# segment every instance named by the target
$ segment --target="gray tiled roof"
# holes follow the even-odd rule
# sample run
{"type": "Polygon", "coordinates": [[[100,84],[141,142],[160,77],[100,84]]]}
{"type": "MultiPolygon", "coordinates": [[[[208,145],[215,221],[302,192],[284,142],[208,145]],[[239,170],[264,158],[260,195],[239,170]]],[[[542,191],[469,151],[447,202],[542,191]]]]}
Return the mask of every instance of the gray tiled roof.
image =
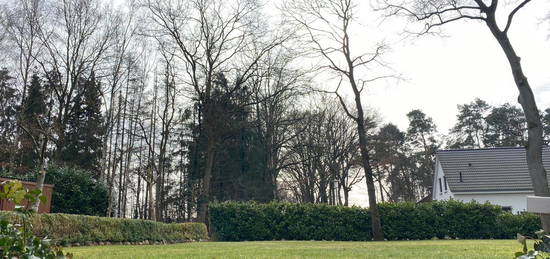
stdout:
{"type": "MultiPolygon", "coordinates": [[[[517,148],[499,148],[477,149],[449,150],[442,150],[437,152],[437,156],[440,162],[446,177],[449,187],[453,193],[462,192],[471,192],[532,191],[532,186],[530,177],[528,173],[526,159],[526,152],[524,147],[517,148]],[[460,182],[460,172],[462,172],[462,182],[460,182]]],[[[543,162],[547,171],[550,167],[550,148],[546,146],[543,150],[543,162]]]]}

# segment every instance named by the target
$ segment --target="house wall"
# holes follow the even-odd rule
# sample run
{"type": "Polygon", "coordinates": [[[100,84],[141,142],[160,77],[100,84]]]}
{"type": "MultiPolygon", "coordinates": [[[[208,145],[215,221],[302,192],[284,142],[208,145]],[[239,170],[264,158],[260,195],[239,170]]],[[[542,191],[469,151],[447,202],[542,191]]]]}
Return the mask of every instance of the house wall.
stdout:
{"type": "Polygon", "coordinates": [[[512,207],[512,213],[518,213],[526,210],[527,206],[527,196],[534,194],[532,193],[495,193],[493,194],[455,194],[454,199],[465,202],[469,202],[473,200],[482,203],[488,202],[492,204],[503,206],[508,206],[512,207]]]}
{"type": "Polygon", "coordinates": [[[436,172],[434,176],[433,187],[433,200],[448,200],[452,198],[453,198],[453,194],[448,186],[445,188],[446,185],[445,180],[445,175],[441,165],[439,161],[437,159],[436,162],[436,172]],[[441,181],[441,187],[440,184],[440,179],[441,181]]]}

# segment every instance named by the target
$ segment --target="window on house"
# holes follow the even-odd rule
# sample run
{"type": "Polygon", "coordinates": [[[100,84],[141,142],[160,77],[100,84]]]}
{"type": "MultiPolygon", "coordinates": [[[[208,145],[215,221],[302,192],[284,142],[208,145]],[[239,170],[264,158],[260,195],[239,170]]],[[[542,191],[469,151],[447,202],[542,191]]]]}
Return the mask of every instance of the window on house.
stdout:
{"type": "Polygon", "coordinates": [[[503,206],[501,207],[504,212],[512,212],[512,207],[510,206],[503,206]]]}
{"type": "Polygon", "coordinates": [[[459,181],[462,182],[463,182],[463,179],[462,172],[459,172],[459,181]]]}
{"type": "Polygon", "coordinates": [[[442,177],[444,178],[444,186],[446,192],[448,190],[448,186],[446,178],[446,176],[442,177]]]}
{"type": "Polygon", "coordinates": [[[442,191],[443,186],[442,188],[442,183],[441,178],[438,178],[439,184],[439,188],[441,193],[443,190],[442,191]]]}

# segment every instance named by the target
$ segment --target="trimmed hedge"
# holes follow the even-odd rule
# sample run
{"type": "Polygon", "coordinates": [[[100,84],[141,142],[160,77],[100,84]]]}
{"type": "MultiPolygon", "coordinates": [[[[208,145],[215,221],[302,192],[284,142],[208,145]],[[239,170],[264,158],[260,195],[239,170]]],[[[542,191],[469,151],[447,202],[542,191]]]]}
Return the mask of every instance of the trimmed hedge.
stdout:
{"type": "MultiPolygon", "coordinates": [[[[331,206],[324,204],[308,204],[274,203],[262,204],[251,202],[224,202],[209,205],[210,222],[214,239],[222,241],[285,240],[327,240],[358,241],[371,240],[371,227],[369,210],[357,207],[331,206]]],[[[387,240],[402,240],[444,238],[475,239],[498,238],[514,238],[517,233],[532,235],[540,228],[540,221],[536,215],[528,214],[515,215],[503,212],[499,206],[472,202],[466,203],[455,201],[440,201],[428,203],[380,203],[380,209],[383,231],[387,240]]]]}
{"type": "MultiPolygon", "coordinates": [[[[154,241],[179,242],[204,240],[208,239],[208,233],[205,225],[201,223],[164,223],[147,220],[112,218],[80,215],[64,214],[36,214],[32,216],[33,233],[40,237],[48,237],[58,244],[96,242],[129,242],[154,241]]],[[[1,212],[0,217],[7,217],[10,222],[18,222],[21,220],[17,214],[9,212],[1,212]]]]}
{"type": "Polygon", "coordinates": [[[536,237],[535,232],[540,230],[542,228],[539,216],[535,214],[529,213],[525,213],[516,215],[509,213],[501,213],[497,218],[497,222],[496,233],[495,238],[515,238],[517,233],[523,234],[532,237],[536,237]]]}
{"type": "Polygon", "coordinates": [[[223,241],[266,240],[366,240],[365,232],[370,234],[370,216],[367,210],[354,207],[331,206],[320,204],[307,204],[273,203],[265,204],[251,203],[226,202],[209,205],[210,225],[214,234],[214,239],[223,241]]]}

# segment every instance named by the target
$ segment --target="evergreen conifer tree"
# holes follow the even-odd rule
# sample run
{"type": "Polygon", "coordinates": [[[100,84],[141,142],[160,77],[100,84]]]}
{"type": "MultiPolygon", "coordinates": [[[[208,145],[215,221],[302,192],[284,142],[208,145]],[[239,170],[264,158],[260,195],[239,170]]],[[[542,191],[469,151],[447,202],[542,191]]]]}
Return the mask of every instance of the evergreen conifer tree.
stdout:
{"type": "Polygon", "coordinates": [[[95,176],[99,175],[100,165],[100,160],[102,156],[102,144],[101,140],[104,133],[103,117],[101,111],[101,93],[100,84],[96,79],[93,72],[88,79],[81,80],[77,95],[74,100],[73,110],[68,123],[68,128],[65,145],[62,158],[62,162],[70,166],[78,167],[85,170],[92,172],[95,176]]]}
{"type": "Polygon", "coordinates": [[[38,140],[40,137],[42,128],[45,121],[45,116],[47,113],[46,98],[42,84],[41,79],[37,74],[33,74],[31,80],[25,100],[23,101],[20,122],[21,127],[25,129],[23,133],[20,137],[21,148],[19,149],[20,155],[20,161],[21,169],[26,170],[30,170],[36,167],[39,157],[33,139],[38,140]]]}
{"type": "Polygon", "coordinates": [[[13,78],[9,75],[9,71],[6,69],[0,69],[0,107],[2,107],[0,110],[0,172],[4,169],[10,169],[13,167],[14,153],[13,151],[16,146],[17,114],[20,108],[18,103],[19,95],[15,86],[13,83],[13,78]]]}

